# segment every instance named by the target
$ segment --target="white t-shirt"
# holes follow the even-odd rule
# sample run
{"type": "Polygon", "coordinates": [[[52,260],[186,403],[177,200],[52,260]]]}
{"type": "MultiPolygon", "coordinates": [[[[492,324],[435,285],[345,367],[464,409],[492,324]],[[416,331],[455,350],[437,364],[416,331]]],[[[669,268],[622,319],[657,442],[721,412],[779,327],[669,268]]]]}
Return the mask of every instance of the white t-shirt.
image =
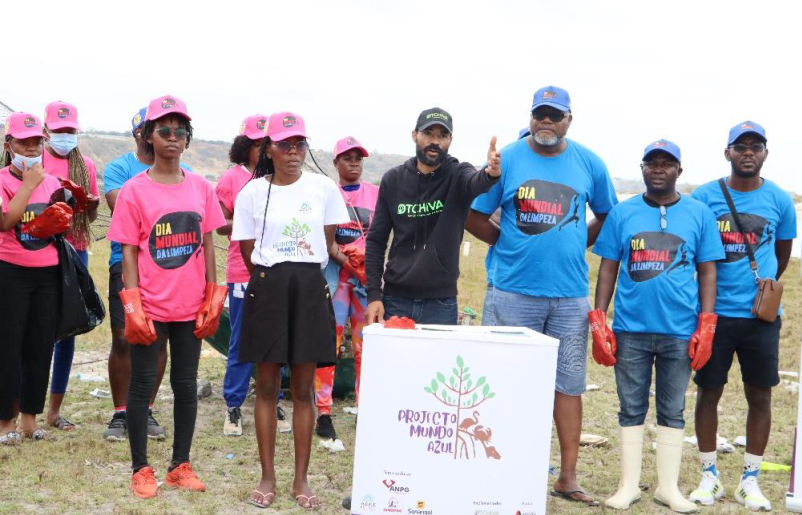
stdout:
{"type": "Polygon", "coordinates": [[[253,264],[269,267],[282,262],[302,262],[327,264],[328,258],[324,226],[345,223],[351,219],[339,190],[332,180],[322,175],[304,172],[294,184],[282,186],[273,183],[265,217],[265,209],[268,199],[269,177],[252,180],[240,191],[235,201],[232,236],[232,240],[256,240],[251,259],[253,264]]]}

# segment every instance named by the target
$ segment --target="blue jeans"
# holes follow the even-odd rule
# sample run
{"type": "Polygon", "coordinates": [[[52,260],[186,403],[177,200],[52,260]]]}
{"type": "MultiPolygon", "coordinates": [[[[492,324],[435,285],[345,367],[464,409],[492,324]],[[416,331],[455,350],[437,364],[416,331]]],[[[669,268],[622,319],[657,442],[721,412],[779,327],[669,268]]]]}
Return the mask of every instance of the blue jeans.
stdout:
{"type": "MultiPolygon", "coordinates": [[[[587,297],[567,298],[557,298],[537,297],[504,291],[494,287],[486,292],[491,296],[492,316],[482,320],[484,325],[525,327],[559,340],[555,390],[560,393],[571,396],[580,396],[586,389],[586,379],[588,339],[588,321],[587,314],[591,308],[587,297]]],[[[488,306],[487,298],[484,305],[488,306]]]]}
{"type": "Polygon", "coordinates": [[[486,289],[485,297],[482,314],[482,325],[487,326],[495,326],[496,325],[495,313],[493,303],[493,293],[494,289],[493,285],[488,283],[486,289]]]}
{"type": "Polygon", "coordinates": [[[223,395],[228,408],[241,407],[247,395],[253,364],[248,362],[243,363],[238,360],[239,353],[241,325],[245,290],[247,283],[228,283],[229,291],[229,313],[231,330],[228,353],[228,358],[223,386],[223,395]]]}
{"type": "Polygon", "coordinates": [[[393,316],[412,318],[417,324],[457,325],[457,302],[456,297],[419,299],[403,297],[384,295],[383,302],[385,313],[385,320],[393,316]]]}
{"type": "MultiPolygon", "coordinates": [[[[75,337],[69,337],[56,343],[54,348],[52,372],[51,385],[50,391],[54,394],[64,394],[67,388],[73,360],[75,347],[75,337]]],[[[85,249],[84,251],[76,251],[84,265],[88,267],[88,253],[85,249]]]]}
{"type": "Polygon", "coordinates": [[[653,364],[656,369],[656,410],[658,425],[682,430],[685,424],[683,413],[685,406],[685,396],[691,373],[690,358],[688,354],[688,341],[661,334],[618,332],[616,336],[618,347],[616,354],[615,375],[620,404],[619,425],[623,427],[638,426],[644,424],[649,405],[649,393],[651,382],[653,364]]]}

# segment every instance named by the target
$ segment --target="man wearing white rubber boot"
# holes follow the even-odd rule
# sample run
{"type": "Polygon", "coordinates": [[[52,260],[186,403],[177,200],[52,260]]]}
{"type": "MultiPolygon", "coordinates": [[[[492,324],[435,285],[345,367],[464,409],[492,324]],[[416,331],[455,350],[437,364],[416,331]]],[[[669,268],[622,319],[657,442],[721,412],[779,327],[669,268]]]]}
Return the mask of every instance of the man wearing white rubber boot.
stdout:
{"type": "Polygon", "coordinates": [[[691,372],[704,366],[710,355],[716,316],[713,312],[716,296],[715,261],[724,257],[713,213],[706,205],[675,192],[675,183],[682,172],[679,147],[664,139],[646,146],[641,166],[647,193],[616,205],[609,214],[592,251],[602,257],[595,296],[595,310],[588,314],[593,338],[593,357],[597,363],[607,366],[614,365],[620,408],[621,477],[616,494],[604,502],[608,508],[625,509],[641,499],[640,482],[644,425],[649,403],[652,369],[656,369],[657,453],[658,486],[654,493],[655,501],[681,513],[696,512],[698,507],[683,497],[678,488],[684,431],[685,395],[691,372]],[[618,282],[612,331],[607,327],[606,315],[617,277],[618,282]]]}

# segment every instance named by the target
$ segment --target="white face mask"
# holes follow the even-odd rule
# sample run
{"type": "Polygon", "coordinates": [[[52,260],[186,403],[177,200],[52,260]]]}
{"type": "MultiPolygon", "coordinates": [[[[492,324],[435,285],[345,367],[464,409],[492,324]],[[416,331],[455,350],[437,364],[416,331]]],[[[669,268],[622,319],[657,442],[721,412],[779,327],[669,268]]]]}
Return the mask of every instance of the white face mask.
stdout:
{"type": "Polygon", "coordinates": [[[41,164],[42,160],[42,156],[31,157],[27,157],[18,155],[11,152],[12,156],[12,165],[20,171],[24,170],[24,167],[28,169],[32,167],[37,164],[41,164]]]}
{"type": "Polygon", "coordinates": [[[71,151],[77,147],[78,139],[77,134],[63,133],[51,133],[49,143],[51,148],[57,153],[62,156],[68,155],[71,151]]]}

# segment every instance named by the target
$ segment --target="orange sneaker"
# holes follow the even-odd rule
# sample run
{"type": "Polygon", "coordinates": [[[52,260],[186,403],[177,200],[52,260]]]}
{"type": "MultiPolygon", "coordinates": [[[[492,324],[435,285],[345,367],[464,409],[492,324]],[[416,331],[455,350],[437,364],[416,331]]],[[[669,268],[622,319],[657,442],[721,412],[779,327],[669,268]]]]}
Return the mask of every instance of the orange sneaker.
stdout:
{"type": "Polygon", "coordinates": [[[133,474],[130,487],[136,497],[146,499],[155,497],[159,488],[155,477],[153,468],[149,466],[145,466],[133,474]]]}
{"type": "Polygon", "coordinates": [[[181,464],[171,471],[168,472],[165,478],[164,484],[166,487],[177,488],[186,490],[204,492],[205,490],[205,486],[192,469],[189,462],[186,462],[181,464]]]}

